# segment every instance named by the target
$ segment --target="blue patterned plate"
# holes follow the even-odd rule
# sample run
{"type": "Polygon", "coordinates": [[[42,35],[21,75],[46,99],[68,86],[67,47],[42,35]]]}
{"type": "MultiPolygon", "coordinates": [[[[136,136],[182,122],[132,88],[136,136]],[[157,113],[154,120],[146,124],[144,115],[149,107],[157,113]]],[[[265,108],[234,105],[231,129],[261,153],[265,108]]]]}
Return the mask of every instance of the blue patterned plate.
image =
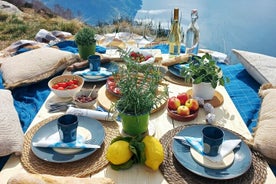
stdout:
{"type": "MultiPolygon", "coordinates": [[[[63,154],[59,152],[55,151],[51,148],[46,148],[30,146],[34,154],[39,158],[46,161],[58,163],[64,163],[76,161],[86,157],[94,153],[97,149],[84,149],[79,152],[72,154],[63,154]]],[[[97,120],[82,116],[78,116],[79,124],[79,126],[89,130],[92,136],[92,139],[87,141],[87,143],[100,145],[104,142],[105,133],[104,129],[101,123],[97,120]]],[[[42,126],[34,135],[32,139],[31,143],[36,142],[57,132],[57,119],[56,119],[42,126]]]]}
{"type": "Polygon", "coordinates": [[[175,65],[169,66],[168,69],[169,72],[174,75],[181,78],[183,78],[185,77],[181,76],[180,72],[182,67],[183,67],[187,66],[188,68],[188,64],[177,64],[175,65]]]}
{"type": "MultiPolygon", "coordinates": [[[[187,169],[196,174],[208,178],[222,180],[227,179],[231,179],[239,176],[243,174],[250,168],[252,161],[252,154],[248,146],[242,141],[239,149],[234,150],[235,154],[234,162],[229,167],[222,169],[211,169],[203,166],[197,163],[193,158],[190,152],[189,147],[185,146],[178,140],[173,140],[172,148],[174,155],[180,164],[187,169]]],[[[195,125],[182,129],[176,136],[186,136],[201,137],[201,131],[206,125],[195,125]]],[[[224,134],[224,140],[235,139],[239,139],[238,136],[223,128],[224,134]]]]}
{"type": "Polygon", "coordinates": [[[96,71],[90,71],[89,69],[85,69],[80,71],[75,71],[71,74],[82,76],[80,77],[83,77],[84,81],[89,82],[95,82],[104,81],[115,72],[118,71],[118,65],[116,63],[112,62],[107,62],[109,63],[105,63],[101,64],[101,68],[100,72],[96,71]]]}

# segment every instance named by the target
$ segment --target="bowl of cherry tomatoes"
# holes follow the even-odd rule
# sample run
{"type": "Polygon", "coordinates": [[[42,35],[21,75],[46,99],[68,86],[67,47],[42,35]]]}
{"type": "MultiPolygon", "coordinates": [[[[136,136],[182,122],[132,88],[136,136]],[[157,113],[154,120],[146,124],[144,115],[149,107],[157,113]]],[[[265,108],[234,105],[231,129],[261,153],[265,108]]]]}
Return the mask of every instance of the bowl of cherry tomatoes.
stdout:
{"type": "Polygon", "coordinates": [[[155,60],[155,57],[149,52],[142,49],[136,50],[135,49],[133,50],[129,53],[129,56],[132,60],[141,65],[148,64],[153,64],[155,60]]]}
{"type": "Polygon", "coordinates": [[[114,76],[109,76],[111,77],[108,77],[106,84],[107,91],[113,95],[117,97],[121,97],[122,95],[120,89],[117,84],[115,79],[114,76]]]}
{"type": "Polygon", "coordinates": [[[74,97],[75,94],[80,91],[84,83],[84,82],[83,78],[77,75],[59,75],[61,76],[57,76],[51,79],[48,83],[49,88],[52,90],[54,94],[61,98],[65,98],[74,97]]]}

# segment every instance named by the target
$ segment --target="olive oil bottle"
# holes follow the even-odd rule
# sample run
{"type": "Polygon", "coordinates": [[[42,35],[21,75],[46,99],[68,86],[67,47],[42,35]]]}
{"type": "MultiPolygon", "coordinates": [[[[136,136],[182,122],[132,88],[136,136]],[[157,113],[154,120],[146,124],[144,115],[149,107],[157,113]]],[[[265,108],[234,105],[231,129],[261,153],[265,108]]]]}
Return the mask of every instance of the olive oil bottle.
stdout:
{"type": "Polygon", "coordinates": [[[169,39],[168,37],[169,47],[169,54],[172,55],[178,55],[180,54],[181,38],[180,26],[179,19],[179,10],[180,9],[176,8],[174,10],[174,16],[170,30],[169,39]]]}

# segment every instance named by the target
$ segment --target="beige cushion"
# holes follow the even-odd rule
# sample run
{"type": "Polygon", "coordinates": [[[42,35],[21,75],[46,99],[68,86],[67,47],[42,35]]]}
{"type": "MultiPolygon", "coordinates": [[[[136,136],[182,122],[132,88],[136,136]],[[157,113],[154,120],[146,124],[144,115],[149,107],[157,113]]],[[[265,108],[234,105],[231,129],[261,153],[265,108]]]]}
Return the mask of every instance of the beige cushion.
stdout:
{"type": "Polygon", "coordinates": [[[0,89],[0,156],[3,156],[8,155],[12,153],[20,154],[22,152],[23,140],[23,133],[19,119],[18,115],[14,107],[13,100],[13,98],[10,91],[5,89],[0,89]]]}
{"type": "Polygon", "coordinates": [[[115,183],[112,179],[105,177],[81,178],[74,177],[68,176],[56,176],[44,174],[39,174],[21,173],[17,173],[8,180],[7,184],[115,184],[115,183]]]}
{"type": "Polygon", "coordinates": [[[276,110],[275,106],[276,102],[276,88],[271,85],[263,85],[260,90],[258,94],[262,97],[262,101],[261,108],[259,114],[259,118],[258,122],[257,127],[254,132],[254,145],[253,143],[254,148],[261,152],[265,157],[267,157],[270,162],[276,165],[276,110]]]}
{"type": "Polygon", "coordinates": [[[276,74],[275,76],[276,68],[276,58],[274,57],[269,56],[261,54],[245,51],[237,50],[233,49],[232,52],[236,55],[247,71],[257,82],[261,84],[270,83],[274,85],[276,85],[276,74]]]}
{"type": "Polygon", "coordinates": [[[45,47],[46,48],[41,48],[30,51],[11,57],[3,59],[0,59],[2,64],[0,68],[3,74],[4,84],[5,88],[12,88],[37,82],[47,78],[64,69],[68,66],[75,62],[79,61],[79,56],[66,51],[62,51],[58,49],[45,47]]]}

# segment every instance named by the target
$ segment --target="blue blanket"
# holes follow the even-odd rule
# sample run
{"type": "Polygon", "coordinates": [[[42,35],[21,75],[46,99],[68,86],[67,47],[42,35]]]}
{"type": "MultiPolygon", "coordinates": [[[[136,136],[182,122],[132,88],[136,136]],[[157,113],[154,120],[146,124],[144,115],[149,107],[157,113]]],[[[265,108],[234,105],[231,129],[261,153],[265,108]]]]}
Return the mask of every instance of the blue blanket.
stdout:
{"type": "Polygon", "coordinates": [[[258,95],[258,91],[260,87],[260,84],[253,79],[248,73],[245,69],[243,65],[239,63],[240,64],[231,65],[219,64],[219,65],[222,69],[225,76],[229,77],[230,81],[230,83],[225,84],[225,87],[229,95],[247,126],[249,128],[250,132],[253,132],[253,129],[256,125],[258,116],[258,112],[261,105],[261,100],[259,96],[258,95]]]}

